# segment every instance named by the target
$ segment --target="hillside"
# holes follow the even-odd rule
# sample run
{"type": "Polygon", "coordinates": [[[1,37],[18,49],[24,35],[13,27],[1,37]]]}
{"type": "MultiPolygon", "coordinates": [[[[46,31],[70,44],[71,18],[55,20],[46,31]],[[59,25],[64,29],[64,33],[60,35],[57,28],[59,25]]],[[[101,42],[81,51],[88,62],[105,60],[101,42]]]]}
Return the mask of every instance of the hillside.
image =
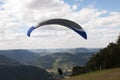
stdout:
{"type": "Polygon", "coordinates": [[[3,55],[0,55],[0,66],[4,66],[13,65],[11,66],[16,65],[21,65],[21,63],[15,60],[10,58],[3,55]]]}
{"type": "Polygon", "coordinates": [[[44,56],[40,56],[40,58],[36,61],[36,65],[40,66],[47,69],[55,68],[53,69],[60,67],[62,67],[64,69],[70,69],[74,66],[79,65],[85,65],[85,64],[88,60],[90,56],[91,58],[92,54],[93,53],[80,53],[76,54],[64,53],[56,53],[52,54],[49,54],[44,56]]]}
{"type": "Polygon", "coordinates": [[[63,50],[65,49],[61,50],[63,49],[51,50],[51,51],[49,50],[39,50],[38,49],[39,53],[36,53],[29,50],[0,50],[0,54],[4,55],[10,58],[20,62],[20,63],[24,64],[33,65],[40,66],[46,69],[49,69],[54,68],[60,66],[69,66],[71,67],[77,65],[83,65],[88,61],[89,57],[91,57],[94,52],[90,52],[86,49],[76,48],[78,49],[72,49],[68,50],[70,49],[63,50]],[[84,53],[84,50],[87,50],[87,52],[85,51],[84,53]],[[55,52],[59,52],[58,53],[54,53],[55,52]],[[75,52],[74,53],[70,53],[71,52],[75,52]],[[45,55],[40,55],[43,54],[45,55]],[[50,52],[54,52],[52,53],[50,52]],[[70,52],[68,53],[66,52],[70,52]]]}
{"type": "Polygon", "coordinates": [[[51,69],[60,67],[65,68],[69,66],[69,69],[73,67],[74,66],[79,65],[83,66],[81,65],[85,65],[89,58],[90,57],[95,53],[98,51],[99,51],[99,49],[95,49],[79,48],[74,48],[76,49],[72,48],[74,49],[45,49],[29,50],[21,50],[23,49],[19,50],[20,49],[16,50],[0,50],[0,55],[4,55],[9,58],[17,61],[21,63],[21,64],[30,65],[41,67],[45,69],[51,69]]]}
{"type": "Polygon", "coordinates": [[[37,57],[38,56],[34,54],[34,53],[27,50],[22,50],[18,49],[20,50],[0,50],[0,54],[3,55],[4,55],[19,62],[23,64],[32,64],[36,61],[37,57]]]}
{"type": "Polygon", "coordinates": [[[1,66],[0,69],[0,80],[55,80],[49,73],[42,69],[37,67],[31,66],[1,66]]]}
{"type": "Polygon", "coordinates": [[[62,79],[65,80],[120,80],[120,68],[114,68],[112,69],[108,69],[94,72],[87,73],[76,76],[70,77],[72,78],[62,79]]]}

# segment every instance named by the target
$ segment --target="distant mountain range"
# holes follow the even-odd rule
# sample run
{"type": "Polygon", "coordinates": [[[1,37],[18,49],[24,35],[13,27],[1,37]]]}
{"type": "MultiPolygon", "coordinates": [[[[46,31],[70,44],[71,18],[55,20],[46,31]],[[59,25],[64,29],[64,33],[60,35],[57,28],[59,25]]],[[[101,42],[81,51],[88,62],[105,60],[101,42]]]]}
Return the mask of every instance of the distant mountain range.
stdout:
{"type": "Polygon", "coordinates": [[[75,48],[73,49],[36,49],[24,50],[20,49],[16,50],[0,50],[0,80],[33,80],[37,79],[42,80],[55,80],[49,73],[44,70],[40,69],[42,68],[50,70],[55,70],[56,72],[56,68],[60,67],[61,68],[64,70],[71,70],[73,66],[79,65],[80,66],[85,65],[89,58],[94,54],[100,50],[101,49],[97,49],[79,48],[75,48]]]}
{"type": "Polygon", "coordinates": [[[30,64],[36,60],[37,59],[37,55],[34,55],[36,54],[27,50],[0,50],[0,55],[3,55],[7,57],[15,60],[23,64],[30,64]]]}
{"type": "MultiPolygon", "coordinates": [[[[0,50],[0,55],[4,55],[5,56],[22,64],[27,65],[31,65],[41,67],[47,69],[51,69],[55,68],[60,67],[66,68],[67,67],[71,68],[76,65],[85,65],[89,58],[94,54],[100,50],[101,49],[96,48],[92,49],[88,48],[90,49],[86,48],[75,48],[73,49],[38,49],[22,50],[0,50]]],[[[11,61],[10,59],[9,61],[11,61]]]]}
{"type": "Polygon", "coordinates": [[[45,53],[43,54],[48,53],[72,53],[73,54],[80,53],[93,52],[97,52],[101,49],[103,48],[66,48],[64,49],[30,49],[29,51],[37,53],[45,53]]]}
{"type": "Polygon", "coordinates": [[[53,78],[52,75],[45,70],[42,69],[38,67],[27,65],[30,64],[32,61],[33,63],[35,58],[36,59],[35,55],[32,53],[26,50],[1,50],[0,53],[0,80],[37,80],[35,79],[44,80],[57,80],[53,78]]]}

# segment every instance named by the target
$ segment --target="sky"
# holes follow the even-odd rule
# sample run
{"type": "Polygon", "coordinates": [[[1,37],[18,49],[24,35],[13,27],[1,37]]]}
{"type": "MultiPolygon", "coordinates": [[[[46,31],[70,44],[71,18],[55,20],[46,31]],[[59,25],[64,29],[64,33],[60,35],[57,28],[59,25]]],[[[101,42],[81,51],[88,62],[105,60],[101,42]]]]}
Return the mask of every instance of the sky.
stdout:
{"type": "Polygon", "coordinates": [[[110,42],[116,42],[117,39],[120,34],[120,4],[119,6],[120,0],[0,0],[0,49],[34,49],[63,48],[77,48],[81,47],[92,48],[103,48],[107,46],[110,42]],[[31,37],[27,37],[27,34],[26,36],[27,31],[31,26],[35,26],[39,23],[45,20],[51,19],[55,19],[53,18],[60,18],[72,20],[82,26],[85,31],[86,31],[88,37],[87,41],[73,31],[65,27],[58,25],[47,25],[35,30],[31,35],[31,37]]]}

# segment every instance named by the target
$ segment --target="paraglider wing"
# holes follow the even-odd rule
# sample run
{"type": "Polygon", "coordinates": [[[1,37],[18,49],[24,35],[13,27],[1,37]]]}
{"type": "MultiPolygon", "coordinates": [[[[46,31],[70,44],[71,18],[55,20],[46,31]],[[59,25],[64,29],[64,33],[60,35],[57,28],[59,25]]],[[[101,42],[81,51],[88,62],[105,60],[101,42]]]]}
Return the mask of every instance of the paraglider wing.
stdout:
{"type": "Polygon", "coordinates": [[[69,20],[63,19],[49,19],[51,20],[47,20],[40,23],[35,27],[32,28],[31,26],[31,29],[28,30],[28,36],[30,36],[30,34],[34,29],[39,27],[42,26],[46,25],[55,24],[64,26],[73,30],[80,35],[85,39],[87,39],[87,35],[85,31],[83,30],[81,26],[74,22],[69,20]]]}
{"type": "Polygon", "coordinates": [[[27,36],[30,37],[31,32],[36,28],[33,26],[31,27],[30,28],[27,32],[27,36]]]}

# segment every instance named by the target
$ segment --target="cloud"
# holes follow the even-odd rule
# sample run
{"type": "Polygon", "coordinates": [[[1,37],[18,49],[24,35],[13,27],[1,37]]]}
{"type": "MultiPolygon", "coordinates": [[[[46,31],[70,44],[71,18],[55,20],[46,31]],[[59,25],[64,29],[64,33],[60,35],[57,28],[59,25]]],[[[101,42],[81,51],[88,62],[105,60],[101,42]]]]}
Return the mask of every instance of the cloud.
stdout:
{"type": "Polygon", "coordinates": [[[63,17],[67,14],[70,14],[68,13],[72,10],[68,7],[70,6],[66,4],[62,1],[56,0],[24,0],[20,1],[16,0],[12,1],[14,0],[8,0],[7,4],[5,5],[6,11],[7,11],[11,14],[15,14],[16,18],[21,22],[27,24],[28,26],[32,24],[35,24],[39,22],[50,18],[63,17]]]}
{"type": "Polygon", "coordinates": [[[72,7],[72,9],[74,12],[77,8],[77,5],[74,4],[72,7]]]}
{"type": "Polygon", "coordinates": [[[42,45],[44,48],[49,46],[49,47],[53,48],[60,47],[105,47],[109,42],[114,41],[115,41],[118,35],[120,30],[119,25],[120,27],[120,12],[111,12],[107,10],[99,10],[94,7],[90,7],[82,8],[78,11],[73,11],[77,9],[77,5],[73,5],[73,7],[72,8],[62,0],[5,0],[5,4],[2,5],[3,10],[0,11],[0,19],[3,21],[0,21],[1,26],[0,27],[0,32],[4,39],[0,44],[2,47],[2,44],[7,45],[7,43],[12,43],[13,45],[6,46],[3,48],[17,48],[15,47],[22,48],[38,48],[42,48],[38,45],[42,45]],[[88,35],[88,40],[84,40],[77,34],[73,31],[67,28],[61,26],[55,25],[48,26],[44,26],[39,29],[34,31],[31,38],[27,38],[26,33],[26,32],[30,26],[35,25],[36,25],[40,22],[52,18],[62,18],[69,19],[76,22],[82,26],[84,28],[88,35]],[[35,42],[35,44],[31,46],[28,45],[33,43],[31,42],[35,42]],[[9,41],[4,41],[6,40],[11,40],[9,41]],[[94,44],[94,45],[92,44],[93,42],[94,44]],[[25,44],[20,44],[23,43],[25,44]],[[20,45],[15,45],[18,44],[20,45]]]}

